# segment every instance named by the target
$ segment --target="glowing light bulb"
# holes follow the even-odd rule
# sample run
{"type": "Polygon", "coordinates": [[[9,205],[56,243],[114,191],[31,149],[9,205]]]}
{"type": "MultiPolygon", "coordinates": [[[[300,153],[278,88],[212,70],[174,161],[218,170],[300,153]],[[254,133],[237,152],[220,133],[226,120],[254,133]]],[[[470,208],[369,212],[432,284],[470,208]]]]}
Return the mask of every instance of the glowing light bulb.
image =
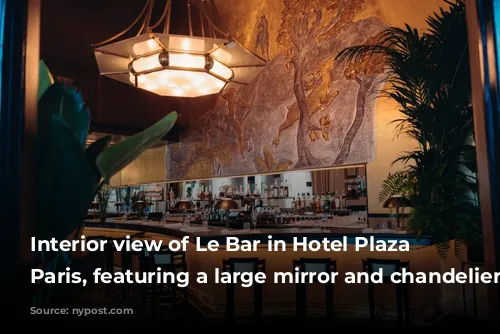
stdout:
{"type": "Polygon", "coordinates": [[[157,89],[157,85],[156,85],[152,83],[149,83],[145,84],[144,88],[147,90],[152,91],[156,89],[157,89]]]}
{"type": "Polygon", "coordinates": [[[184,92],[185,91],[179,88],[175,88],[173,91],[174,95],[180,96],[183,95],[184,92]]]}
{"type": "Polygon", "coordinates": [[[209,88],[205,87],[203,87],[198,90],[200,94],[207,95],[205,94],[209,94],[210,91],[209,88]]]}
{"type": "Polygon", "coordinates": [[[215,84],[218,88],[223,88],[225,84],[226,83],[220,80],[217,80],[215,84]]]}
{"type": "Polygon", "coordinates": [[[210,68],[210,73],[212,73],[227,80],[228,79],[230,79],[233,75],[233,71],[228,67],[216,60],[213,60],[213,65],[211,69],[210,68]]]}
{"type": "Polygon", "coordinates": [[[133,68],[136,72],[141,72],[161,67],[157,54],[146,57],[144,57],[136,59],[132,64],[133,68]]]}
{"type": "Polygon", "coordinates": [[[168,85],[168,78],[164,76],[160,76],[158,79],[158,83],[163,86],[164,85],[168,85]]]}
{"type": "Polygon", "coordinates": [[[161,48],[156,41],[152,39],[148,39],[148,40],[137,43],[133,45],[133,53],[136,55],[140,55],[161,50],[161,48]]]}

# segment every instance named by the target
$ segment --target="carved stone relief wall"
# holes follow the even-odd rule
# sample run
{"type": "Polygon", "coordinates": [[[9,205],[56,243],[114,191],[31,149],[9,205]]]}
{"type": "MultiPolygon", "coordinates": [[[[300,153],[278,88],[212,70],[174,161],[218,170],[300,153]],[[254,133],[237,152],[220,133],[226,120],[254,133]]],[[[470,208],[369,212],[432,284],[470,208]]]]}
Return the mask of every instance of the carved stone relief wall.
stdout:
{"type": "MultiPolygon", "coordinates": [[[[374,42],[375,38],[386,26],[377,16],[359,17],[359,13],[370,4],[363,0],[297,0],[267,1],[272,4],[272,11],[262,6],[262,1],[255,2],[239,1],[238,6],[247,5],[254,15],[250,15],[253,26],[241,26],[246,30],[245,47],[269,61],[266,68],[248,85],[238,90],[232,89],[224,91],[219,97],[217,105],[203,114],[191,127],[190,131],[182,136],[180,142],[167,146],[166,165],[166,180],[171,181],[323,168],[334,166],[366,163],[374,160],[375,144],[373,125],[374,99],[383,84],[383,61],[377,57],[349,62],[339,62],[335,58],[339,51],[348,46],[374,42]],[[262,12],[255,13],[256,8],[262,12]]],[[[237,1],[231,0],[227,5],[233,5],[237,1]]],[[[235,35],[245,35],[243,30],[235,35]]]]}

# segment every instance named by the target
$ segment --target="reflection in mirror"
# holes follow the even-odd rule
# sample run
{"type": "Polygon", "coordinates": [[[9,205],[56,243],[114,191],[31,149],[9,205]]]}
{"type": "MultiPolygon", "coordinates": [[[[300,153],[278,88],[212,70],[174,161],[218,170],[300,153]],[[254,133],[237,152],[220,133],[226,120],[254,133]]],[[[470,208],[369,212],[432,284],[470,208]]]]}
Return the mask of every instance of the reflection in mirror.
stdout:
{"type": "Polygon", "coordinates": [[[149,205],[149,212],[168,212],[169,221],[183,221],[186,212],[194,212],[199,221],[205,221],[230,228],[240,228],[239,224],[248,228],[250,220],[254,227],[261,226],[280,225],[307,227],[365,227],[367,223],[366,170],[365,165],[346,168],[337,168],[324,170],[288,172],[278,174],[197,180],[173,183],[156,184],[128,187],[129,195],[140,194],[149,205]]]}

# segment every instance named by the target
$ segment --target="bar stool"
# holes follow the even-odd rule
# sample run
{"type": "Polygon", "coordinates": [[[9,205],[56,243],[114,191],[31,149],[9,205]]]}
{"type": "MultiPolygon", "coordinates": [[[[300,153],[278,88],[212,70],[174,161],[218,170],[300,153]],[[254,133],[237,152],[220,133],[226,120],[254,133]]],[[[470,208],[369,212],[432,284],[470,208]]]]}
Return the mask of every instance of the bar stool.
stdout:
{"type": "MultiPolygon", "coordinates": [[[[383,284],[394,284],[396,292],[397,314],[398,321],[403,325],[405,319],[407,324],[410,322],[409,307],[409,297],[408,284],[404,283],[393,283],[390,279],[391,274],[395,272],[400,272],[404,269],[409,272],[409,262],[403,262],[398,259],[380,259],[369,258],[362,260],[363,266],[363,270],[369,274],[369,275],[382,269],[383,275],[383,284]]],[[[370,317],[370,321],[375,321],[375,283],[370,281],[368,284],[369,309],[370,317]]]]}
{"type": "MultiPolygon", "coordinates": [[[[163,271],[176,273],[180,271],[183,272],[187,272],[187,262],[184,252],[176,252],[166,249],[162,249],[162,250],[149,253],[149,265],[151,272],[159,268],[163,271]]],[[[177,303],[177,284],[175,283],[169,285],[170,291],[170,295],[162,296],[164,298],[170,298],[174,310],[176,309],[177,303]]],[[[159,292],[162,292],[161,286],[153,282],[152,289],[151,287],[152,297],[153,313],[156,313],[156,306],[159,292]]],[[[183,295],[185,302],[188,298],[188,288],[185,286],[183,295]]]]}
{"type": "MultiPolygon", "coordinates": [[[[484,263],[476,262],[465,261],[461,261],[461,268],[462,272],[466,272],[466,267],[471,268],[479,268],[484,267],[484,263]]],[[[477,319],[477,300],[476,285],[477,284],[473,283],[471,284],[472,288],[472,295],[473,313],[473,317],[477,319]]],[[[467,300],[466,283],[462,284],[463,304],[464,312],[464,316],[467,316],[467,300]]]]}
{"type": "MultiPolygon", "coordinates": [[[[139,271],[142,272],[144,268],[143,268],[146,257],[145,250],[139,251],[121,251],[121,270],[124,274],[128,270],[133,271],[133,263],[135,258],[137,258],[139,265],[139,271]]],[[[122,295],[124,299],[127,299],[130,289],[130,283],[126,282],[122,284],[122,295]]]]}
{"type": "MultiPolygon", "coordinates": [[[[265,272],[266,263],[265,259],[253,258],[230,258],[223,261],[223,266],[222,270],[225,272],[230,272],[232,274],[236,272],[251,272],[255,274],[259,272],[265,272]]],[[[226,312],[227,316],[230,320],[234,320],[235,314],[235,283],[230,284],[226,284],[226,312]]],[[[254,308],[253,315],[255,319],[261,318],[263,306],[263,284],[255,283],[253,284],[254,292],[254,308]]]]}
{"type": "MultiPolygon", "coordinates": [[[[298,260],[293,260],[293,267],[294,271],[306,272],[327,273],[337,272],[337,261],[329,258],[301,258],[298,260]]],[[[307,314],[307,302],[306,283],[296,283],[296,312],[299,319],[304,319],[307,314]]],[[[325,284],[325,294],[326,314],[328,318],[333,316],[334,282],[329,282],[325,284]]]]}

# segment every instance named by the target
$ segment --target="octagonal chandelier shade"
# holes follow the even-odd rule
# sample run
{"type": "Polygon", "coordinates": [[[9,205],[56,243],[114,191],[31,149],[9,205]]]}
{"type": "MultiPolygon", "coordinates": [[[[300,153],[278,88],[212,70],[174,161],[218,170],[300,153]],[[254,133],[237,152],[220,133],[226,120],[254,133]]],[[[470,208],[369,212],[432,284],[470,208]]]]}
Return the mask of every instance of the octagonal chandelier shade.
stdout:
{"type": "Polygon", "coordinates": [[[266,61],[240,45],[220,22],[214,2],[210,0],[185,1],[188,7],[189,36],[169,34],[170,16],[172,0],[168,0],[161,16],[155,24],[150,25],[155,0],[147,0],[145,6],[137,19],[125,30],[103,42],[94,45],[94,51],[100,74],[127,84],[164,96],[195,97],[219,93],[227,87],[238,87],[250,83],[265,65],[266,61]],[[198,12],[202,36],[193,36],[191,10],[195,5],[198,12]],[[119,40],[142,19],[143,23],[139,32],[135,37],[119,40]],[[154,31],[159,25],[163,25],[163,32],[154,31]],[[207,8],[214,14],[209,15],[207,8]]]}

